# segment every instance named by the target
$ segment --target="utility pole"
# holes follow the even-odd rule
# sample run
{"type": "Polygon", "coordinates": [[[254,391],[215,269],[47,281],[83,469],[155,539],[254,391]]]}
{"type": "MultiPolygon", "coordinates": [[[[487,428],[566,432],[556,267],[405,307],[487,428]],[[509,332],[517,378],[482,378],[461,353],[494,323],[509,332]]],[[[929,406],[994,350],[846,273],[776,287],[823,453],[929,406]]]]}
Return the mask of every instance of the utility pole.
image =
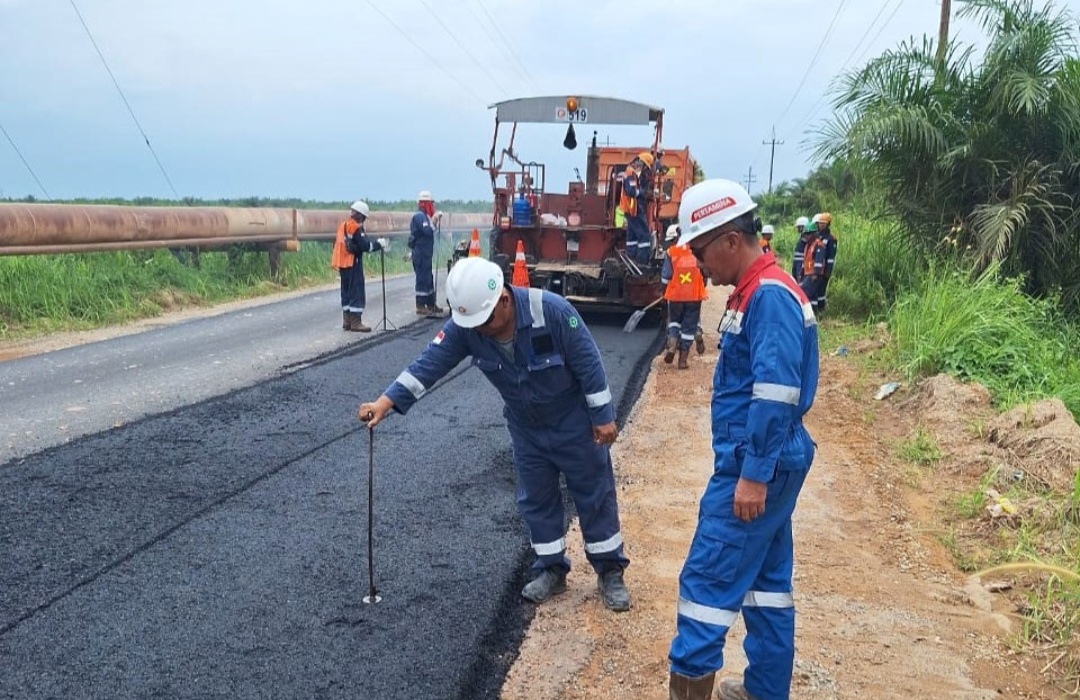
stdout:
{"type": "Polygon", "coordinates": [[[951,14],[951,0],[942,0],[941,9],[941,16],[939,30],[939,42],[937,56],[937,62],[940,66],[944,66],[949,39],[950,22],[951,14]]]}
{"type": "Polygon", "coordinates": [[[772,139],[769,141],[762,141],[763,145],[767,145],[771,147],[770,163],[768,185],[768,192],[771,193],[773,181],[773,174],[775,154],[776,146],[780,145],[784,145],[784,141],[777,141],[775,129],[775,125],[773,125],[772,132],[772,139]]]}
{"type": "Polygon", "coordinates": [[[749,194],[752,184],[756,181],[756,177],[753,173],[753,169],[752,164],[749,168],[748,173],[746,180],[746,189],[749,194]]]}

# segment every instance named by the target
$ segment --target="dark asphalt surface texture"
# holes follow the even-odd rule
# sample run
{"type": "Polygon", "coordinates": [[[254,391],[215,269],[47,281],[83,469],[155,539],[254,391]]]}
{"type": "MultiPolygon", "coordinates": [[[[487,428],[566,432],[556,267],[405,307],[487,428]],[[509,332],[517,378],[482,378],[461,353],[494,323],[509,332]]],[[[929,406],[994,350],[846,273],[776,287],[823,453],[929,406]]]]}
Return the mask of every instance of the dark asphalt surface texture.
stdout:
{"type": "MultiPolygon", "coordinates": [[[[501,399],[480,374],[463,363],[405,417],[394,416],[375,430],[374,568],[381,604],[363,604],[368,588],[367,523],[368,432],[354,418],[358,402],[375,398],[436,333],[439,324],[426,321],[299,366],[277,378],[0,465],[0,697],[27,700],[50,698],[380,698],[495,698],[533,610],[518,597],[533,558],[514,501],[515,482],[501,399]]],[[[636,398],[660,339],[654,324],[624,335],[620,322],[588,319],[600,346],[622,422],[636,398]]],[[[585,562],[576,562],[570,586],[595,588],[595,577],[585,562]]]]}

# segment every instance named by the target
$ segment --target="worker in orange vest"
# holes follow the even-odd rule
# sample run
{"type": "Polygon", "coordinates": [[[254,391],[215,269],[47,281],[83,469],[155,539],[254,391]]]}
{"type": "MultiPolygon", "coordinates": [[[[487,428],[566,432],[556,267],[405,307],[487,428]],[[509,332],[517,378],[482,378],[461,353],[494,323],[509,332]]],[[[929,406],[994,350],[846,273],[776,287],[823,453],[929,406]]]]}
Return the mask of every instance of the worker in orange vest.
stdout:
{"type": "MultiPolygon", "coordinates": [[[[664,296],[668,303],[668,336],[664,358],[664,362],[671,365],[678,351],[678,369],[687,369],[689,351],[698,336],[702,302],[706,296],[704,279],[694,256],[687,247],[672,244],[667,250],[661,272],[661,282],[666,285],[664,296]]],[[[673,223],[666,231],[665,240],[673,243],[679,236],[679,227],[673,223]]]]}
{"type": "Polygon", "coordinates": [[[654,158],[651,152],[643,151],[636,156],[623,174],[622,183],[622,193],[618,207],[624,212],[627,221],[626,252],[628,257],[640,265],[650,265],[652,258],[652,234],[650,233],[647,212],[647,195],[652,186],[654,158]]]}
{"type": "Polygon", "coordinates": [[[363,253],[381,251],[384,246],[383,241],[370,239],[365,235],[363,224],[369,214],[369,207],[364,201],[355,201],[350,208],[350,218],[341,224],[338,228],[331,259],[331,266],[339,271],[343,316],[342,329],[355,332],[368,332],[372,329],[361,321],[366,301],[366,290],[363,263],[363,253]]]}
{"type": "Polygon", "coordinates": [[[772,252],[771,243],[774,233],[774,227],[771,225],[764,225],[762,229],[761,236],[759,240],[759,244],[763,253],[772,252]]]}

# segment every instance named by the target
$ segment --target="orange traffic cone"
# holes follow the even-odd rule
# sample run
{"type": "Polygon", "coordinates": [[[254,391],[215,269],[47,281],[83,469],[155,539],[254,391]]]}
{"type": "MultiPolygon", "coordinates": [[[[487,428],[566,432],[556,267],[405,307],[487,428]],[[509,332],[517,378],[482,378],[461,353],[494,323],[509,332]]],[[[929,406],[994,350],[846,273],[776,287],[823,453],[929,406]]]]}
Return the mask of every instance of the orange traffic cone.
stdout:
{"type": "Polygon", "coordinates": [[[471,234],[471,239],[468,251],[468,257],[477,257],[481,255],[481,252],[478,229],[474,228],[471,234]]]}
{"type": "Polygon", "coordinates": [[[522,241],[518,239],[511,283],[514,286],[527,288],[530,287],[530,279],[526,261],[522,241]]]}

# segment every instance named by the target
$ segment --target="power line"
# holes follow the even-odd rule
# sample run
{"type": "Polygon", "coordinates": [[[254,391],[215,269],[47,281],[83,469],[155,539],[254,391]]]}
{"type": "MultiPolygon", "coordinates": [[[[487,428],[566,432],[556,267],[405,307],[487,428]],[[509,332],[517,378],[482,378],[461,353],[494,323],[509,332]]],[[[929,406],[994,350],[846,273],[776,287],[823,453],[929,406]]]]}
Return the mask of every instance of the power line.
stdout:
{"type": "Polygon", "coordinates": [[[52,199],[40,180],[12,139],[5,128],[0,123],[0,131],[7,140],[27,170],[45,195],[46,199],[52,199]]]}
{"type": "Polygon", "coordinates": [[[518,64],[525,75],[530,80],[534,79],[531,75],[512,47],[509,43],[488,9],[482,0],[475,0],[491,23],[497,37],[500,39],[510,52],[514,59],[518,64]]]}
{"type": "Polygon", "coordinates": [[[828,28],[822,38],[814,55],[805,72],[795,92],[787,105],[777,120],[778,123],[782,123],[784,118],[794,104],[806,81],[810,73],[817,61],[826,43],[830,37],[836,23],[848,0],[840,0],[838,7],[828,28]]]}
{"type": "Polygon", "coordinates": [[[376,6],[372,0],[366,0],[367,4],[373,8],[376,12],[400,34],[406,39],[431,62],[467,92],[478,102],[483,102],[483,100],[470,86],[453,74],[446,68],[421,45],[407,33],[403,29],[381,10],[376,6]]]}
{"type": "Polygon", "coordinates": [[[485,67],[481,64],[467,47],[458,39],[456,35],[447,25],[435,12],[426,0],[419,0],[433,18],[440,24],[450,37],[457,45],[472,61],[488,78],[496,88],[498,90],[505,95],[509,93],[505,90],[485,67]]]}
{"type": "Polygon", "coordinates": [[[856,59],[856,63],[859,63],[888,26],[906,1],[907,0],[899,0],[899,1],[894,9],[873,39],[864,49],[860,56],[856,59]]]}
{"type": "Polygon", "coordinates": [[[74,0],[69,1],[92,44],[122,100],[144,140],[154,159],[175,197],[179,199],[179,195],[163,165],[151,144],[149,138],[135,114],[121,88],[76,4],[74,0]]]}
{"type": "MultiPolygon", "coordinates": [[[[523,68],[515,55],[504,40],[500,42],[491,42],[497,49],[501,55],[522,77],[531,82],[533,82],[531,78],[523,68]]],[[[480,29],[483,33],[488,31],[483,20],[471,3],[465,2],[465,6],[479,26],[480,29]]],[[[500,32],[497,26],[493,26],[496,36],[501,36],[500,32]]],[[[491,21],[489,15],[488,22],[491,21]]]]}

